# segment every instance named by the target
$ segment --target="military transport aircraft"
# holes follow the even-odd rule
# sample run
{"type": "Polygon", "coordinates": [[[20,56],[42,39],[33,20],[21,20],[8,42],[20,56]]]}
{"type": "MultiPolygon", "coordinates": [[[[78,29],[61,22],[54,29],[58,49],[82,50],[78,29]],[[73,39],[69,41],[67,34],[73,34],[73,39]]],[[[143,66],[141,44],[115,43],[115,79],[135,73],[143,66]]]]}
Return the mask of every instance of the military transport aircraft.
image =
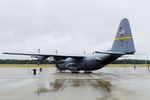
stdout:
{"type": "Polygon", "coordinates": [[[68,70],[72,72],[76,72],[80,71],[91,72],[91,71],[99,69],[103,67],[112,62],[118,58],[124,55],[134,54],[135,52],[135,48],[131,31],[128,19],[127,18],[123,18],[125,19],[122,19],[118,28],[118,30],[115,38],[111,49],[104,52],[95,51],[94,54],[88,55],[70,55],[48,54],[37,54],[19,53],[13,53],[5,52],[2,54],[20,55],[24,55],[33,57],[37,58],[37,61],[41,62],[47,59],[48,58],[53,58],[48,60],[50,64],[55,64],[58,70],[63,71],[68,70]]]}

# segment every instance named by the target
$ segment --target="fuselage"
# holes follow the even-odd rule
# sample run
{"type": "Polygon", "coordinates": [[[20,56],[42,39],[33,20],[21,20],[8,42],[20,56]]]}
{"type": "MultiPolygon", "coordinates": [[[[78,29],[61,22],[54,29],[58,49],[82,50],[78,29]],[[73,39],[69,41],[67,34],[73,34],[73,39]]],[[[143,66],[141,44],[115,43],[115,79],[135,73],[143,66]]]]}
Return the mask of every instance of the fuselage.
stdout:
{"type": "Polygon", "coordinates": [[[99,69],[112,62],[117,59],[117,58],[121,56],[122,55],[114,55],[116,56],[109,54],[94,54],[92,55],[88,55],[85,57],[81,59],[70,58],[66,58],[64,63],[58,64],[56,64],[57,68],[60,70],[68,70],[72,71],[74,70],[81,71],[79,70],[87,71],[91,71],[99,69]]]}

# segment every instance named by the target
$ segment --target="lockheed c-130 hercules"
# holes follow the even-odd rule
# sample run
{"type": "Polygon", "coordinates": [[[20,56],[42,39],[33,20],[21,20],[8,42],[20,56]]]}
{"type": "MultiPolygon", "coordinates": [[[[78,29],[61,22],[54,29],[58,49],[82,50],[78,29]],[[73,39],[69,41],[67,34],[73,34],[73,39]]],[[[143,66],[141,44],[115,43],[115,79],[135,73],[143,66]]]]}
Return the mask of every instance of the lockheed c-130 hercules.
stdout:
{"type": "Polygon", "coordinates": [[[118,28],[117,34],[116,35],[111,49],[104,52],[95,51],[94,54],[88,55],[69,55],[51,54],[40,54],[20,53],[13,53],[5,52],[2,54],[20,55],[24,55],[33,57],[37,58],[37,61],[40,62],[41,62],[47,59],[48,58],[54,58],[50,60],[49,61],[50,64],[55,64],[58,70],[62,71],[67,70],[68,70],[72,72],[76,72],[81,71],[90,72],[102,68],[108,64],[109,64],[118,58],[124,55],[134,54],[135,52],[135,48],[131,31],[128,19],[127,18],[123,18],[125,19],[122,19],[118,28]]]}

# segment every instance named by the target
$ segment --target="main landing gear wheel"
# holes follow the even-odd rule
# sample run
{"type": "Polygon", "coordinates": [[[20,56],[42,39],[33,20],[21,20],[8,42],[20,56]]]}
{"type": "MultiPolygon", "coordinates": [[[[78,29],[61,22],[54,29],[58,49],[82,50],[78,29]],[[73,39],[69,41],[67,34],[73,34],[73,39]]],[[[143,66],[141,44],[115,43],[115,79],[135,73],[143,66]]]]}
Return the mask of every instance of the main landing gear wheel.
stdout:
{"type": "Polygon", "coordinates": [[[92,71],[84,71],[84,73],[88,73],[86,74],[92,73],[92,71]]]}
{"type": "Polygon", "coordinates": [[[79,71],[77,70],[71,70],[71,73],[79,73],[79,71]]]}

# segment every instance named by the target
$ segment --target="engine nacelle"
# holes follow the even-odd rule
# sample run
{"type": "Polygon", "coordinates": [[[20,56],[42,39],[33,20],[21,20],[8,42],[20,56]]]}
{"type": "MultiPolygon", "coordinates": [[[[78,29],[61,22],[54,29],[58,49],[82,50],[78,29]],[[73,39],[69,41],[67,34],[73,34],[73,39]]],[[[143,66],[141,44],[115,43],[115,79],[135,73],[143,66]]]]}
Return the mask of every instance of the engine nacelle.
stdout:
{"type": "Polygon", "coordinates": [[[36,57],[38,60],[39,61],[41,62],[47,59],[49,57],[45,56],[38,56],[36,57]]]}
{"type": "Polygon", "coordinates": [[[61,64],[65,62],[65,60],[61,59],[56,59],[53,57],[49,57],[48,63],[49,62],[51,64],[61,64]]]}

